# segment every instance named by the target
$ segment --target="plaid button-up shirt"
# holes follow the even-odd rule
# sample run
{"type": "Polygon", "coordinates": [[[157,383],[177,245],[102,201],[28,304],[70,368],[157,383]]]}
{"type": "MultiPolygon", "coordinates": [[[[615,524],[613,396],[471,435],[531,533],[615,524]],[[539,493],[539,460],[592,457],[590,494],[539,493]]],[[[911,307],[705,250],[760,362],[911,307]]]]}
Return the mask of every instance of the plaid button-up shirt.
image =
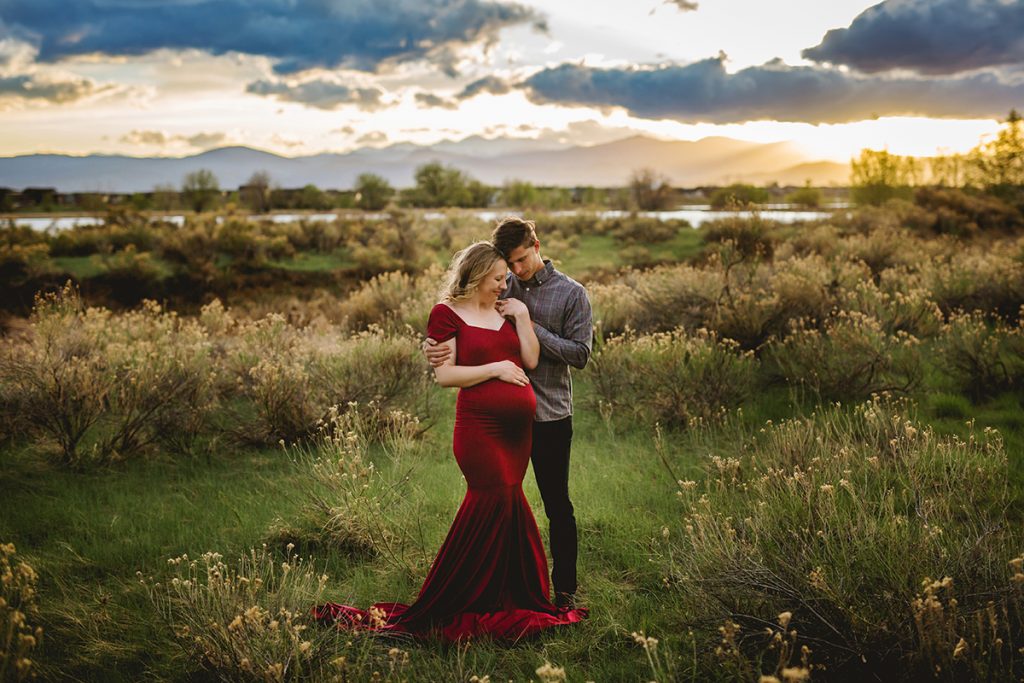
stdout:
{"type": "Polygon", "coordinates": [[[593,334],[591,306],[583,286],[555,269],[550,261],[545,259],[543,268],[527,281],[522,281],[509,272],[504,298],[515,298],[523,301],[529,311],[540,346],[540,356],[537,368],[527,371],[537,399],[535,420],[539,422],[555,421],[572,415],[572,385],[569,366],[579,369],[585,368],[591,354],[593,334]]]}

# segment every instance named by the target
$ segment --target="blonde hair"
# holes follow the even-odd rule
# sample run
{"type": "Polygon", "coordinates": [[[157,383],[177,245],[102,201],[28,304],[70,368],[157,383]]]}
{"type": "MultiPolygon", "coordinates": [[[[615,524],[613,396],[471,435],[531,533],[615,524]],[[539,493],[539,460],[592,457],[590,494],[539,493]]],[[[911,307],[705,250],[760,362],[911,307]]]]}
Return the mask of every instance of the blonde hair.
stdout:
{"type": "Polygon", "coordinates": [[[480,283],[488,273],[496,262],[505,260],[491,242],[481,241],[475,243],[456,253],[446,274],[445,280],[440,292],[441,301],[453,302],[465,299],[474,294],[480,283]]]}

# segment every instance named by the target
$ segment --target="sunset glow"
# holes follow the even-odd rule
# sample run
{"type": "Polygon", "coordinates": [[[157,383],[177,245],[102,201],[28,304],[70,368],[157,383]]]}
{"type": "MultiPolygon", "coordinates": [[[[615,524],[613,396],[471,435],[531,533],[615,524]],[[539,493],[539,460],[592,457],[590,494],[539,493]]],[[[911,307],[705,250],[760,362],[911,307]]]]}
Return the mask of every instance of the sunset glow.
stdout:
{"type": "MultiPolygon", "coordinates": [[[[183,156],[222,146],[243,145],[291,157],[407,143],[427,145],[474,136],[536,140],[553,146],[591,145],[639,134],[670,140],[695,140],[713,135],[760,142],[792,141],[812,160],[846,161],[865,146],[920,156],[965,151],[993,132],[1013,102],[1024,102],[1024,86],[1006,59],[992,58],[990,65],[964,64],[951,44],[948,65],[930,55],[891,54],[891,71],[875,62],[860,64],[851,40],[872,41],[874,32],[922,19],[912,15],[920,1],[876,8],[872,0],[756,2],[744,0],[692,3],[652,0],[642,3],[531,0],[522,4],[469,0],[417,3],[414,17],[390,18],[407,8],[407,0],[391,0],[368,15],[340,4],[298,5],[294,13],[276,18],[265,2],[251,0],[253,15],[243,20],[251,39],[147,33],[131,39],[107,33],[112,21],[143,31],[158,16],[142,9],[98,7],[81,0],[52,1],[78,18],[46,23],[18,3],[0,0],[0,156],[42,153],[183,156]],[[358,39],[348,49],[316,33],[325,22],[339,35],[379,32],[379,39],[358,39]],[[412,20],[432,21],[414,45],[395,40],[412,20]],[[295,33],[295,43],[260,37],[276,20],[295,33]]],[[[181,2],[181,24],[166,29],[181,32],[197,6],[217,16],[219,2],[181,2]]]]}

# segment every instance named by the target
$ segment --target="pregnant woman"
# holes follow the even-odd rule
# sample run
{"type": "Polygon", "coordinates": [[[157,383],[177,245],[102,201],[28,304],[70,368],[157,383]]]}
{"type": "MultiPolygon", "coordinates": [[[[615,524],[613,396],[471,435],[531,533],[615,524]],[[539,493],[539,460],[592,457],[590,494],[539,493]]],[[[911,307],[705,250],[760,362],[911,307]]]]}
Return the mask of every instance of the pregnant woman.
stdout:
{"type": "Polygon", "coordinates": [[[551,602],[546,558],[536,523],[521,486],[530,458],[532,424],[536,400],[523,366],[535,368],[541,351],[525,304],[508,298],[502,317],[494,306],[506,286],[506,262],[490,242],[477,242],[455,255],[443,293],[443,300],[431,310],[427,336],[452,349],[449,361],[433,370],[441,386],[459,387],[453,447],[455,458],[468,484],[465,498],[414,604],[377,603],[373,614],[332,602],[315,608],[317,619],[350,627],[371,627],[378,631],[440,636],[447,641],[486,635],[501,639],[515,639],[549,627],[576,622],[588,615],[585,609],[556,608],[551,602]]]}

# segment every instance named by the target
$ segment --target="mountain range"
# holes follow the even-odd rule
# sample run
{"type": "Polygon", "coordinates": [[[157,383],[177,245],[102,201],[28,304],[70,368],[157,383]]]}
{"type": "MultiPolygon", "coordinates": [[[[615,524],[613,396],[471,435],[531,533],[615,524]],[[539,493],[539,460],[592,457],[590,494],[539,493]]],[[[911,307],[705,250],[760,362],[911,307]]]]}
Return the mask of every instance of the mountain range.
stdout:
{"type": "Polygon", "coordinates": [[[665,141],[639,135],[593,146],[566,146],[548,141],[488,139],[477,136],[425,146],[402,143],[383,148],[362,148],[345,154],[327,153],[302,157],[286,157],[242,146],[218,148],[188,157],[138,157],[118,155],[73,156],[53,154],[37,154],[0,158],[0,188],[53,187],[62,192],[144,192],[159,185],[179,187],[186,174],[203,168],[212,171],[226,190],[244,184],[255,171],[266,171],[274,184],[283,187],[300,187],[311,183],[323,188],[351,188],[359,174],[369,172],[381,175],[396,187],[411,187],[416,167],[432,161],[451,165],[488,184],[500,185],[508,180],[519,179],[546,186],[626,186],[632,171],[648,167],[667,177],[674,186],[722,185],[740,181],[761,184],[801,185],[809,179],[813,185],[843,185],[848,182],[849,168],[846,164],[810,159],[791,143],[756,143],[714,136],[695,141],[665,141]]]}

